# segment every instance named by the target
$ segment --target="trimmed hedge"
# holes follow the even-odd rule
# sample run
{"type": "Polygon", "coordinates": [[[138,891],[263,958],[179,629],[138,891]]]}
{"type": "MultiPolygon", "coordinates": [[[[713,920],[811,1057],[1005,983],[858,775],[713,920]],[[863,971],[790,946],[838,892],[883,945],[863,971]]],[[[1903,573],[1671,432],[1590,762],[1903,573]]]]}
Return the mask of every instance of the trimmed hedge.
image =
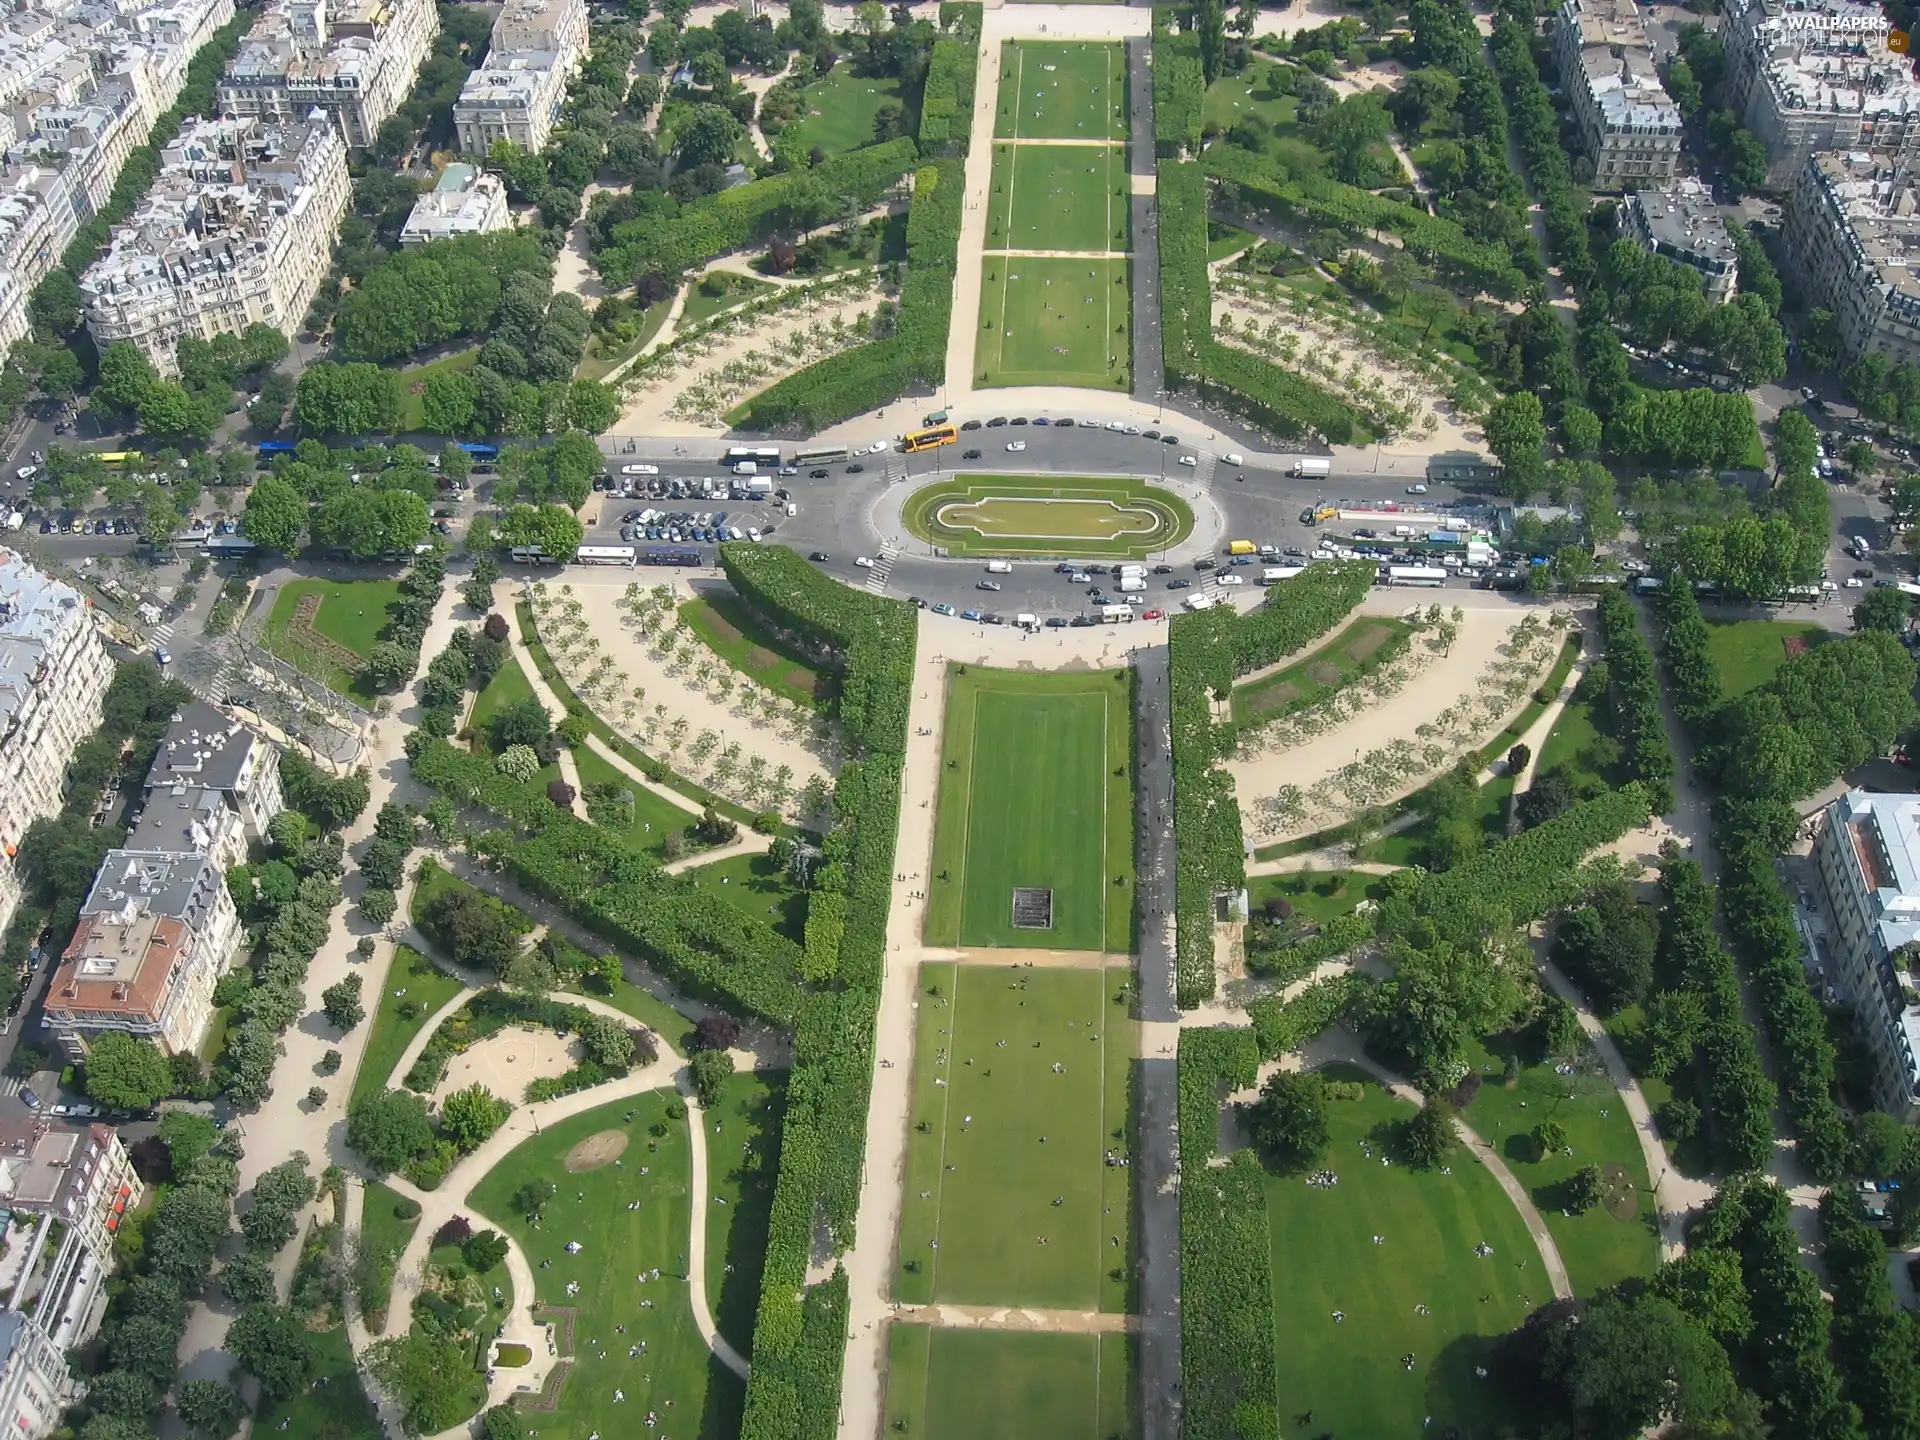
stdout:
{"type": "Polygon", "coordinates": [[[937,38],[932,45],[921,100],[918,134],[919,151],[923,158],[964,155],[969,147],[976,88],[979,40],[983,6],[977,2],[942,5],[940,20],[943,27],[951,27],[954,33],[937,38]]]}
{"type": "Polygon", "coordinates": [[[1184,1433],[1188,1440],[1263,1440],[1279,1431],[1269,1230],[1264,1174],[1253,1150],[1239,1150],[1224,1167],[1212,1165],[1218,1142],[1219,1112],[1224,1095],[1255,1084],[1261,1057],[1252,1032],[1245,1029],[1182,1030],[1178,1055],[1178,1126],[1180,1173],[1181,1319],[1184,1433]]]}
{"type": "Polygon", "coordinates": [[[1260,357],[1218,343],[1212,338],[1210,277],[1207,267],[1207,200],[1205,175],[1199,161],[1160,164],[1156,180],[1161,284],[1163,364],[1170,389],[1195,388],[1203,398],[1227,408],[1280,437],[1315,434],[1332,443],[1346,443],[1367,434],[1357,414],[1337,397],[1315,384],[1260,357]]]}
{"type": "Polygon", "coordinates": [[[1298,1048],[1337,1020],[1375,982],[1357,970],[1313,982],[1291,1000],[1282,1003],[1277,996],[1254,1001],[1248,1008],[1261,1059],[1274,1060],[1298,1048]]]}
{"type": "Polygon", "coordinates": [[[1667,738],[1660,703],[1659,684],[1652,653],[1638,627],[1634,606],[1617,585],[1602,591],[1598,607],[1598,618],[1606,650],[1612,711],[1625,761],[1632,776],[1645,787],[1651,810],[1656,814],[1670,813],[1675,803],[1674,781],[1675,757],[1667,738]]]}
{"type": "Polygon", "coordinates": [[[1371,587],[1377,568],[1369,561],[1318,564],[1270,589],[1262,606],[1243,617],[1228,606],[1174,617],[1169,632],[1170,715],[1175,798],[1176,872],[1176,999],[1186,1009],[1203,1003],[1214,995],[1213,896],[1242,888],[1245,880],[1240,814],[1231,777],[1217,765],[1230,745],[1231,727],[1214,725],[1211,696],[1228,694],[1236,677],[1301,649],[1339,625],[1371,587]]]}
{"type": "Polygon", "coordinates": [[[1176,12],[1166,9],[1154,10],[1153,69],[1153,95],[1156,153],[1161,159],[1170,160],[1199,152],[1202,141],[1205,80],[1196,37],[1189,26],[1179,36],[1168,33],[1168,21],[1176,12]]]}

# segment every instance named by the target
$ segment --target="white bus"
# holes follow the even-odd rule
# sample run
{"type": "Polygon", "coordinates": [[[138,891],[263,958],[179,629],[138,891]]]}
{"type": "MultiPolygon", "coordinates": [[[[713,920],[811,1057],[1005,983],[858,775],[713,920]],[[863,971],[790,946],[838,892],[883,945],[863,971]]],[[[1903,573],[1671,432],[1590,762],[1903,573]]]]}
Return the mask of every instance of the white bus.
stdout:
{"type": "Polygon", "coordinates": [[[843,461],[848,458],[848,447],[843,446],[831,446],[799,451],[794,456],[792,462],[795,466],[803,467],[811,465],[816,466],[843,461]]]}
{"type": "Polygon", "coordinates": [[[509,557],[515,564],[532,565],[546,565],[561,563],[548,557],[539,546],[514,546],[509,549],[509,557]]]}
{"type": "Polygon", "coordinates": [[[724,457],[725,463],[731,466],[743,463],[754,463],[779,468],[781,451],[777,447],[732,447],[727,450],[724,457]]]}
{"type": "Polygon", "coordinates": [[[583,546],[576,553],[576,563],[584,565],[609,565],[631,567],[636,565],[636,548],[630,545],[616,546],[583,546]]]}
{"type": "Polygon", "coordinates": [[[1449,574],[1444,568],[1428,566],[1388,566],[1385,572],[1386,584],[1400,586],[1439,587],[1445,585],[1449,574]]]}

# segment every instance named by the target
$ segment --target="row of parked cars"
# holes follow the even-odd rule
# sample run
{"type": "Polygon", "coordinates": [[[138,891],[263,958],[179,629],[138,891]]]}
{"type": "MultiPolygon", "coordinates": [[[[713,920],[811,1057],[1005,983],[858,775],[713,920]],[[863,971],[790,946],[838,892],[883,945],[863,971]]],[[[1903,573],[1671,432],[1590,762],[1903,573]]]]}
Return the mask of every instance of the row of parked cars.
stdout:
{"type": "Polygon", "coordinates": [[[622,540],[631,543],[644,539],[648,541],[717,543],[729,540],[751,539],[757,541],[763,532],[756,528],[745,529],[727,524],[728,512],[668,512],[645,508],[625,515],[619,532],[622,540]]]}

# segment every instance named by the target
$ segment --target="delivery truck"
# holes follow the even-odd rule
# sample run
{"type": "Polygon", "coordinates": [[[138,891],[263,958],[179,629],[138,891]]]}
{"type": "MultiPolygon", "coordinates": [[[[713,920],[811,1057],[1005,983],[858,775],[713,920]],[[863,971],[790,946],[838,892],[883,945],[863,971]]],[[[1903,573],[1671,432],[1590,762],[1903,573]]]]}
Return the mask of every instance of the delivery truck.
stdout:
{"type": "Polygon", "coordinates": [[[746,487],[747,495],[764,498],[772,495],[774,488],[773,480],[769,477],[760,476],[747,479],[746,487]]]}
{"type": "Polygon", "coordinates": [[[1294,462],[1289,471],[1290,475],[1297,478],[1325,478],[1331,475],[1331,462],[1329,458],[1321,457],[1300,457],[1294,462]]]}
{"type": "Polygon", "coordinates": [[[1225,551],[1232,556],[1253,555],[1257,553],[1258,546],[1253,542],[1245,539],[1236,539],[1229,542],[1225,551]]]}
{"type": "Polygon", "coordinates": [[[1270,586],[1295,577],[1302,573],[1304,567],[1296,566],[1279,566],[1263,568],[1259,583],[1264,586],[1270,586]]]}
{"type": "Polygon", "coordinates": [[[1119,579],[1118,588],[1123,593],[1136,593],[1146,590],[1146,581],[1142,576],[1130,575],[1119,579]]]}

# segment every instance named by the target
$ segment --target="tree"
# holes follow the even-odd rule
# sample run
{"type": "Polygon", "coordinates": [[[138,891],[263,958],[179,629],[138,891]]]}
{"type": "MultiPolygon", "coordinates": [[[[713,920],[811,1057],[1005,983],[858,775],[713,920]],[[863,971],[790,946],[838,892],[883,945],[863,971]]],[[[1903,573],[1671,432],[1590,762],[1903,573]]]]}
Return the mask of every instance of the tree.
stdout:
{"type": "Polygon", "coordinates": [[[1576,1320],[1562,1325],[1548,1343],[1547,1378],[1584,1422],[1587,1433],[1610,1440],[1624,1440],[1672,1422],[1705,1427],[1726,1417],[1737,1403],[1737,1388],[1725,1350],[1670,1301],[1649,1293],[1629,1298],[1618,1291],[1602,1291],[1576,1320]]]}
{"type": "Polygon", "coordinates": [[[361,999],[362,982],[360,974],[355,973],[347,976],[340,981],[322,991],[323,1010],[330,1023],[343,1032],[350,1031],[364,1019],[365,1011],[361,999]]]}
{"type": "Polygon", "coordinates": [[[598,381],[578,379],[569,386],[565,410],[566,423],[580,431],[595,435],[604,433],[619,416],[619,397],[613,389],[598,381]]]}
{"type": "Polygon", "coordinates": [[[1435,1095],[1403,1123],[1400,1136],[1401,1147],[1409,1163],[1420,1169],[1433,1169],[1443,1164],[1457,1142],[1453,1106],[1435,1095]]]}
{"type": "Polygon", "coordinates": [[[509,1247],[506,1238],[493,1229],[483,1229],[470,1237],[462,1246],[463,1257],[474,1271],[483,1273],[495,1267],[505,1260],[509,1247]]]}
{"type": "Polygon", "coordinates": [[[1905,1149],[1908,1130],[1890,1115],[1880,1110],[1870,1110],[1857,1117],[1853,1129],[1856,1159],[1854,1168],[1857,1174],[1868,1179],[1884,1179],[1900,1175],[1905,1168],[1905,1149]]]}
{"type": "Polygon", "coordinates": [[[1508,496],[1522,500],[1537,487],[1544,468],[1541,451],[1546,439],[1541,400],[1538,395],[1528,391],[1520,391],[1497,400],[1490,411],[1484,427],[1486,442],[1507,473],[1503,485],[1508,496]]]}
{"type": "Polygon", "coordinates": [[[154,1383],[144,1375],[131,1370],[110,1370],[94,1379],[86,1395],[86,1403],[93,1412],[109,1414],[131,1419],[146,1419],[158,1403],[158,1390],[154,1383]]]}
{"type": "Polygon", "coordinates": [[[589,1059],[609,1070],[623,1070],[632,1064],[635,1052],[635,1041],[627,1027],[611,1017],[595,1014],[583,1026],[581,1032],[583,1046],[589,1059]]]}
{"type": "Polygon", "coordinates": [[[115,1332],[108,1346],[108,1353],[114,1365],[142,1376],[156,1386],[166,1384],[173,1369],[168,1359],[177,1348],[178,1336],[176,1329],[157,1317],[136,1315],[126,1320],[115,1332]]]}
{"type": "Polygon", "coordinates": [[[173,1173],[177,1178],[189,1173],[200,1156],[213,1148],[220,1134],[211,1120],[192,1111],[169,1111],[160,1118],[159,1137],[167,1147],[173,1173]]]}
{"type": "Polygon", "coordinates": [[[1201,60],[1204,77],[1209,86],[1220,78],[1225,62],[1225,18],[1222,0],[1203,0],[1198,10],[1197,25],[1201,60]]]}
{"type": "Polygon", "coordinates": [[[1576,1215],[1583,1214],[1599,1203],[1603,1197],[1603,1173],[1597,1164],[1588,1164],[1575,1172],[1563,1183],[1560,1199],[1563,1207],[1576,1215]]]}
{"type": "Polygon", "coordinates": [[[1327,154],[1329,167],[1337,179],[1356,184],[1368,177],[1372,147],[1385,143],[1391,131],[1391,120],[1381,100],[1370,92],[1344,98],[1327,110],[1314,125],[1314,143],[1327,154]]]}
{"type": "Polygon", "coordinates": [[[526,1181],[514,1194],[510,1203],[515,1210],[530,1221],[539,1219],[546,1205],[557,1192],[557,1186],[549,1179],[539,1177],[526,1181]]]}
{"type": "Polygon", "coordinates": [[[1562,409],[1561,426],[1564,447],[1569,455],[1580,457],[1591,456],[1599,450],[1602,440],[1602,427],[1599,418],[1586,406],[1568,402],[1562,409]]]}
{"type": "Polygon", "coordinates": [[[176,1408],[180,1418],[199,1440],[225,1440],[234,1433],[246,1408],[232,1384],[221,1381],[198,1379],[182,1382],[177,1392],[176,1408]]]}
{"type": "Polygon", "coordinates": [[[503,1404],[487,1409],[482,1418],[481,1440],[528,1440],[525,1424],[521,1417],[521,1412],[511,1405],[503,1404]]]}
{"type": "Polygon", "coordinates": [[[476,890],[449,887],[432,896],[419,913],[419,927],[457,962],[503,975],[520,952],[523,934],[517,912],[476,890]]]}
{"type": "Polygon", "coordinates": [[[149,391],[159,378],[157,370],[142,349],[131,341],[116,341],[101,356],[97,380],[93,393],[93,402],[127,414],[136,414],[149,391]]]}
{"type": "Polygon", "coordinates": [[[689,1047],[693,1051],[712,1049],[726,1050],[735,1047],[741,1036],[741,1026],[736,1017],[723,1013],[715,1013],[698,1020],[689,1047]]]}
{"type": "Polygon", "coordinates": [[[495,748],[501,750],[516,744],[536,747],[546,741],[552,730],[551,718],[537,699],[528,696],[508,704],[495,713],[490,723],[490,733],[495,748]]]}
{"type": "Polygon", "coordinates": [[[1627,1006],[1642,1002],[1651,987],[1658,932],[1658,916],[1651,908],[1640,906],[1625,885],[1610,885],[1594,893],[1587,906],[1569,913],[1555,936],[1554,960],[1582,987],[1602,1015],[1610,1015],[1627,1006]]]}
{"type": "Polygon", "coordinates": [[[241,1218],[241,1228],[252,1248],[270,1253],[283,1247],[295,1232],[294,1216],[315,1197],[317,1184],[308,1171],[308,1161],[304,1152],[295,1152],[288,1160],[266,1171],[256,1180],[249,1209],[241,1218]]]}
{"type": "Polygon", "coordinates": [[[410,1161],[430,1151],[434,1141],[433,1125],[424,1098],[406,1091],[382,1091],[354,1102],[349,1109],[346,1134],[347,1143],[362,1155],[377,1173],[383,1174],[403,1168],[410,1161]]]}
{"type": "Polygon", "coordinates": [[[290,483],[281,477],[268,475],[256,482],[248,494],[241,526],[243,535],[264,547],[290,555],[297,550],[308,519],[308,500],[290,483]]]}
{"type": "Polygon", "coordinates": [[[441,1130],[463,1151],[472,1151],[485,1142],[505,1121],[512,1108],[508,1103],[494,1096],[482,1084],[476,1083],[446,1095],[441,1108],[441,1130]]]}
{"type": "Polygon", "coordinates": [[[405,1336],[381,1341],[368,1349],[364,1360],[371,1375],[402,1410],[405,1429],[410,1435],[436,1434],[460,1422],[463,1395],[472,1372],[466,1356],[452,1341],[417,1330],[405,1336]]]}
{"type": "Polygon", "coordinates": [[[428,376],[422,396],[422,423],[427,430],[440,435],[460,435],[469,433],[473,428],[478,387],[472,375],[464,371],[439,371],[428,376]]]}
{"type": "Polygon", "coordinates": [[[307,1381],[313,1362],[312,1340],[303,1320],[287,1306],[271,1303],[250,1307],[238,1316],[229,1330],[226,1347],[260,1382],[263,1395],[272,1400],[285,1400],[299,1393],[307,1381]]]}
{"type": "Polygon", "coordinates": [[[220,419],[220,414],[213,404],[195,395],[178,383],[156,380],[147,390],[139,404],[139,417],[141,430],[164,444],[178,446],[205,444],[220,419]]]}
{"type": "Polygon", "coordinates": [[[117,1031],[107,1031],[93,1045],[85,1065],[87,1093],[91,1099],[109,1111],[143,1111],[173,1090],[172,1075],[165,1057],[154,1044],[117,1031]]]}
{"type": "Polygon", "coordinates": [[[721,1088],[734,1072],[735,1066],[731,1055],[728,1051],[709,1050],[696,1053],[691,1059],[690,1068],[697,1095],[703,1108],[711,1108],[718,1101],[721,1088]]]}
{"type": "Polygon", "coordinates": [[[1904,633],[1913,613],[1912,598],[1895,588],[1876,588],[1868,593],[1854,610],[1855,629],[1879,631],[1897,636],[1904,633]]]}
{"type": "Polygon", "coordinates": [[[1297,1172],[1317,1165],[1329,1142],[1323,1079],[1314,1072],[1276,1072],[1267,1082],[1257,1101],[1243,1108],[1246,1129],[1258,1148],[1283,1172],[1297,1172]]]}
{"type": "Polygon", "coordinates": [[[1567,1138],[1564,1126],[1554,1120],[1548,1119],[1535,1126],[1532,1135],[1536,1154],[1541,1160],[1558,1153],[1566,1147],[1567,1138]]]}

